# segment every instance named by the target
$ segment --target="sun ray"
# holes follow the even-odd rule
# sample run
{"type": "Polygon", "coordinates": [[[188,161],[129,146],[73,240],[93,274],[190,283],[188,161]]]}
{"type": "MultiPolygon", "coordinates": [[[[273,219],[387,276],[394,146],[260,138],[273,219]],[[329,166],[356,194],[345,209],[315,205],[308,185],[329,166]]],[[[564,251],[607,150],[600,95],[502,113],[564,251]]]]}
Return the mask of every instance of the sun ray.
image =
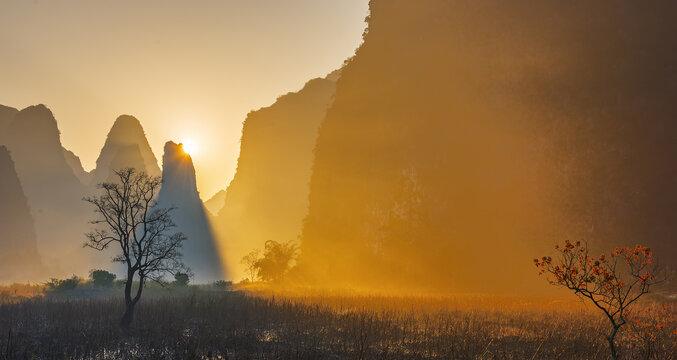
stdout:
{"type": "Polygon", "coordinates": [[[186,139],[182,141],[182,143],[184,152],[192,156],[198,155],[199,151],[199,143],[197,142],[192,139],[186,139]]]}

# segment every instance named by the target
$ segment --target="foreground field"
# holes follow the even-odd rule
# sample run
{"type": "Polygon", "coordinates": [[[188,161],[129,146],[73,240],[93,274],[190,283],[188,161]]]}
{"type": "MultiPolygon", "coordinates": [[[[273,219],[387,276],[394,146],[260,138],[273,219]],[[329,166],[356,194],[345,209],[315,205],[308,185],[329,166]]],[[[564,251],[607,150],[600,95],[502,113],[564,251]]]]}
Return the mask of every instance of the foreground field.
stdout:
{"type": "MultiPolygon", "coordinates": [[[[321,293],[304,295],[235,291],[210,291],[194,287],[183,290],[153,293],[142,300],[136,314],[134,335],[121,334],[117,326],[123,307],[123,300],[117,295],[84,296],[80,294],[26,298],[0,304],[0,359],[345,359],[609,359],[606,340],[607,324],[594,310],[579,303],[549,299],[529,299],[474,297],[409,297],[365,296],[321,293]]],[[[674,359],[676,355],[675,342],[675,304],[645,307],[651,316],[646,320],[663,322],[650,325],[650,332],[626,332],[619,342],[621,354],[626,359],[674,359]]]]}

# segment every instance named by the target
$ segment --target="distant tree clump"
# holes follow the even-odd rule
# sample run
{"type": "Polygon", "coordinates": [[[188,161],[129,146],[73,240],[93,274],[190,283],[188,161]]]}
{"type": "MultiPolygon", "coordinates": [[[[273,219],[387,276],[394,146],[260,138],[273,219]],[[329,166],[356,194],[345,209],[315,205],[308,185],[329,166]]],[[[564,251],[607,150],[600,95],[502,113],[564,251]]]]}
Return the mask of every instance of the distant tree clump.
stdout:
{"type": "Polygon", "coordinates": [[[66,279],[51,278],[50,281],[46,282],[45,285],[48,291],[59,292],[72,290],[76,289],[79,284],[81,283],[82,279],[81,279],[75,275],[71,277],[66,279]]]}
{"type": "Polygon", "coordinates": [[[633,247],[618,247],[609,254],[602,254],[597,257],[590,256],[588,247],[578,241],[574,243],[566,241],[563,246],[556,245],[555,249],[559,252],[559,259],[554,260],[549,256],[545,256],[540,259],[534,259],[534,263],[539,269],[539,275],[546,273],[552,276],[549,280],[550,284],[564,287],[574,292],[578,296],[591,302],[604,313],[611,323],[611,331],[607,338],[611,353],[612,359],[619,359],[614,341],[619,330],[628,322],[629,308],[644,295],[648,293],[651,286],[657,283],[658,269],[650,248],[640,245],[633,247]]]}
{"type": "Polygon", "coordinates": [[[216,289],[221,290],[228,290],[232,285],[232,281],[218,280],[214,282],[213,282],[212,286],[216,289]]]}
{"type": "Polygon", "coordinates": [[[268,240],[265,244],[263,257],[256,262],[257,273],[262,280],[268,282],[278,282],[282,280],[291,267],[293,261],[296,257],[298,249],[297,245],[292,241],[281,243],[272,240],[268,240]]]}
{"type": "Polygon", "coordinates": [[[116,275],[105,270],[92,270],[90,273],[90,278],[94,286],[101,287],[112,287],[116,278],[116,275]]]}
{"type": "Polygon", "coordinates": [[[244,265],[248,275],[249,275],[249,281],[255,281],[258,275],[258,270],[257,263],[260,257],[260,250],[258,249],[253,250],[242,258],[241,263],[244,265]]]}
{"type": "Polygon", "coordinates": [[[189,274],[185,273],[179,272],[174,275],[174,280],[173,284],[176,286],[184,287],[188,285],[190,280],[189,274]]]}
{"type": "Polygon", "coordinates": [[[241,261],[248,273],[249,277],[246,282],[254,281],[257,279],[267,282],[278,282],[282,280],[291,268],[293,262],[296,258],[298,251],[298,247],[296,243],[292,241],[282,243],[272,240],[267,240],[265,246],[262,257],[259,248],[252,251],[244,257],[241,261]]]}
{"type": "Polygon", "coordinates": [[[112,244],[119,248],[118,254],[112,260],[126,265],[127,273],[124,291],[126,309],[119,325],[124,329],[128,329],[132,323],[135,306],[141,297],[146,279],[162,283],[165,273],[175,274],[188,271],[182,261],[181,246],[186,237],[181,233],[171,233],[175,225],[170,215],[174,208],[162,208],[156,205],[156,197],[161,185],[161,179],[157,177],[149,177],[146,173],[130,168],[115,171],[115,182],[98,184],[98,188],[102,190],[99,196],[84,198],[85,201],[93,205],[99,217],[91,223],[97,227],[87,235],[85,246],[101,251],[105,250],[112,244]],[[135,277],[138,277],[137,287],[133,295],[132,289],[135,277]]]}

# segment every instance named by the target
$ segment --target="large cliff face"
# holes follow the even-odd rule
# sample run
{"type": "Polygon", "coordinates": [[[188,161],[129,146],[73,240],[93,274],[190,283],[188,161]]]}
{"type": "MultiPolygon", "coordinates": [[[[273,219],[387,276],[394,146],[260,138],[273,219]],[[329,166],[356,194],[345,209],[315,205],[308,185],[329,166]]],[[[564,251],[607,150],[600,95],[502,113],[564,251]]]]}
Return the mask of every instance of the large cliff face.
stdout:
{"type": "Polygon", "coordinates": [[[122,115],[117,118],[108,135],[106,141],[96,162],[96,168],[92,173],[91,185],[95,186],[100,183],[113,180],[114,175],[114,171],[124,167],[131,167],[140,171],[144,171],[151,176],[160,176],[161,172],[155,157],[146,138],[145,133],[140,123],[135,117],[127,115],[122,115]]]}
{"type": "Polygon", "coordinates": [[[242,274],[239,266],[241,258],[254,248],[262,249],[266,240],[286,241],[297,239],[301,232],[302,220],[307,213],[308,182],[318,128],[331,101],[335,88],[335,81],[326,79],[317,79],[309,81],[301,91],[282,96],[271,106],[250,113],[244,123],[237,171],[226,192],[225,204],[219,213],[218,220],[222,241],[225,245],[228,262],[234,265],[233,276],[238,279],[242,274]]]}
{"type": "Polygon", "coordinates": [[[50,110],[43,105],[29,107],[14,114],[8,126],[4,140],[10,152],[23,189],[29,203],[32,216],[35,221],[38,245],[46,264],[55,277],[75,272],[81,272],[87,269],[81,260],[87,259],[87,250],[81,248],[84,239],[83,234],[88,227],[89,212],[81,198],[86,194],[84,187],[76,177],[65,158],[56,121],[50,110]]]}
{"type": "Polygon", "coordinates": [[[648,6],[630,1],[583,1],[567,2],[531,0],[510,3],[490,0],[434,1],[372,0],[369,28],[363,45],[343,70],[333,103],[320,129],[310,187],[310,207],[303,231],[301,265],[309,278],[328,284],[406,287],[415,286],[477,291],[486,290],[518,291],[533,286],[532,258],[565,239],[589,240],[597,248],[640,243],[650,244],[667,263],[677,258],[674,236],[677,220],[677,168],[673,163],[677,155],[676,88],[677,72],[676,27],[671,19],[677,4],[665,1],[648,6]]]}
{"type": "Polygon", "coordinates": [[[176,207],[171,216],[177,227],[172,230],[183,232],[188,238],[183,244],[181,252],[184,256],[184,262],[194,273],[196,282],[208,282],[223,279],[225,275],[221,261],[219,248],[206,212],[196,187],[195,170],[190,155],[184,152],[181,144],[177,144],[173,142],[167,142],[164,149],[163,162],[162,187],[158,196],[158,206],[165,207],[176,207]]]}
{"type": "Polygon", "coordinates": [[[30,213],[27,201],[15,170],[14,164],[6,147],[0,145],[0,283],[11,282],[23,280],[33,280],[42,275],[42,262],[38,251],[33,219],[30,213]]]}

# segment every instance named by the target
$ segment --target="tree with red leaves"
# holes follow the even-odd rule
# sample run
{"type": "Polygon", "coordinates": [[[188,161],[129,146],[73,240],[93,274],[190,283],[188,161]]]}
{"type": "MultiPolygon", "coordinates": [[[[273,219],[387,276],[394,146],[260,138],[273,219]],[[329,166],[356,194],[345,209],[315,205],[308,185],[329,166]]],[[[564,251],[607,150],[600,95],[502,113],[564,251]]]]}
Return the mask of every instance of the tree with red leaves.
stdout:
{"type": "Polygon", "coordinates": [[[590,256],[588,248],[579,241],[573,243],[567,240],[562,247],[556,244],[555,248],[559,253],[559,260],[553,261],[553,257],[545,256],[540,259],[534,259],[534,263],[539,269],[539,276],[546,273],[552,276],[549,280],[550,284],[564,287],[573,291],[577,296],[590,301],[606,315],[612,326],[611,332],[607,338],[613,360],[619,359],[614,341],[619,330],[626,324],[629,307],[643,296],[649,292],[651,286],[659,282],[657,278],[658,270],[652,251],[647,247],[640,245],[633,247],[618,247],[609,254],[603,254],[597,257],[590,256]]]}

